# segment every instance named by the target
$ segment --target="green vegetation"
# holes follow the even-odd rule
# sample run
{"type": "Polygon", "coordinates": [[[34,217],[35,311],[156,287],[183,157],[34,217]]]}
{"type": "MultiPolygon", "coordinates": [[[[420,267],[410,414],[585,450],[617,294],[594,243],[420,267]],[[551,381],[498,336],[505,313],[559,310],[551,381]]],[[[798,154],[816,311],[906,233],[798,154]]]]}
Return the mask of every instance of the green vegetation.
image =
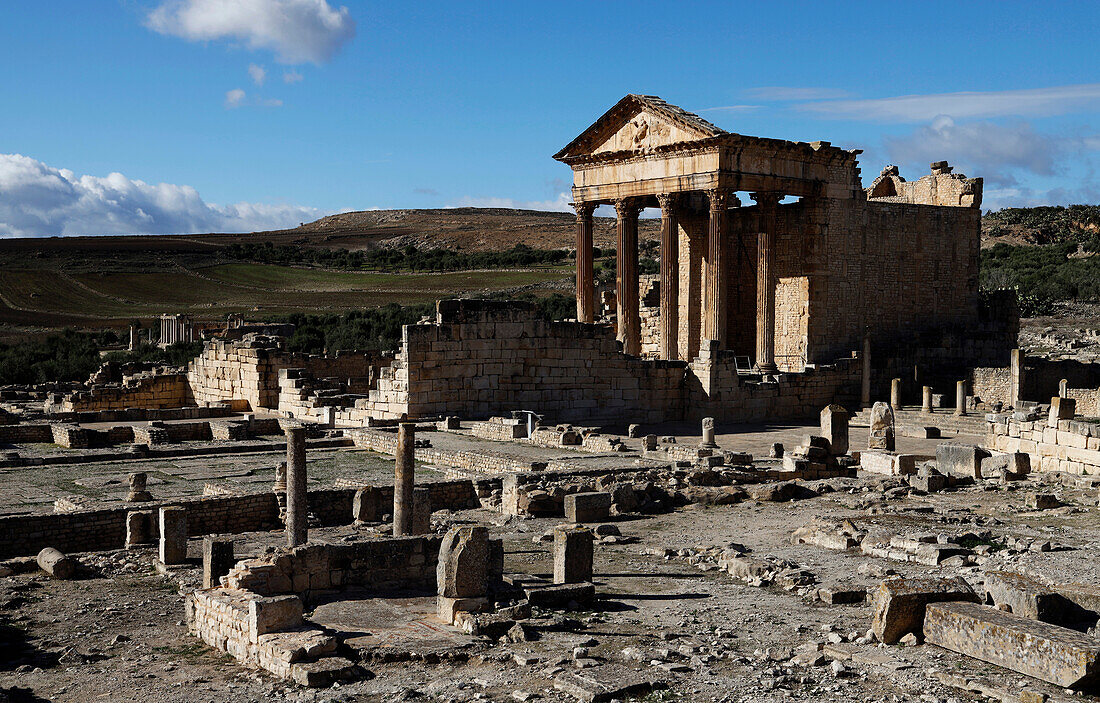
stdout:
{"type": "Polygon", "coordinates": [[[115,331],[81,332],[67,329],[59,334],[51,335],[41,340],[29,340],[11,344],[0,344],[0,385],[15,384],[33,384],[53,382],[83,381],[106,360],[121,362],[144,361],[174,365],[184,365],[201,351],[201,343],[178,343],[164,350],[148,344],[133,352],[126,351],[112,352],[104,357],[100,355],[100,347],[117,345],[120,341],[115,331]]]}
{"type": "Polygon", "coordinates": [[[412,244],[401,248],[381,248],[365,251],[316,249],[293,245],[275,245],[270,242],[257,243],[234,243],[225,248],[224,256],[232,260],[287,265],[308,265],[349,270],[414,271],[450,271],[558,265],[570,257],[566,250],[540,250],[518,243],[510,250],[493,252],[463,252],[441,248],[420,250],[412,244]]]}
{"type": "Polygon", "coordinates": [[[1100,205],[1072,205],[1068,207],[1050,206],[1023,208],[1006,208],[983,216],[983,231],[988,236],[998,237],[1016,234],[1036,244],[1079,243],[1087,251],[1100,251],[1100,205]]]}
{"type": "Polygon", "coordinates": [[[1013,288],[1017,290],[1022,316],[1032,316],[1047,313],[1054,302],[1071,300],[1088,301],[1100,300],[1100,256],[1073,256],[1079,251],[1076,243],[1068,243],[1039,246],[1015,246],[999,243],[989,249],[982,251],[980,265],[980,282],[983,290],[1013,288]]]}

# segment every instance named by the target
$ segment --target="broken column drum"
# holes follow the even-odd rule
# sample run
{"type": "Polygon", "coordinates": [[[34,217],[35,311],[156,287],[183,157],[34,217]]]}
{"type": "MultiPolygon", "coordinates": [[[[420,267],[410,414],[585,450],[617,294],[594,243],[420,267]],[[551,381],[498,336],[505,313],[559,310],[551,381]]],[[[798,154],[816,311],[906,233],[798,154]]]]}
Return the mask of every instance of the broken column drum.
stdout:
{"type": "Polygon", "coordinates": [[[933,413],[933,397],[932,388],[929,386],[923,386],[922,391],[922,413],[929,414],[933,413]]]}
{"type": "Polygon", "coordinates": [[[966,381],[958,381],[956,385],[956,401],[955,416],[966,416],[966,381]]]}
{"type": "Polygon", "coordinates": [[[415,509],[414,496],[415,472],[414,457],[415,423],[401,422],[398,428],[398,444],[395,468],[393,521],[393,536],[407,536],[413,534],[414,513],[415,509]]]}
{"type": "Polygon", "coordinates": [[[715,437],[715,422],[713,417],[706,417],[701,420],[702,438],[699,446],[707,448],[717,448],[715,437]]]}
{"type": "Polygon", "coordinates": [[[868,448],[889,451],[895,451],[895,427],[894,412],[890,405],[882,402],[876,402],[872,408],[870,422],[870,432],[868,444],[868,448]]]}
{"type": "Polygon", "coordinates": [[[287,449],[286,494],[287,498],[286,531],[288,546],[295,547],[306,543],[308,539],[308,500],[306,486],[306,466],[305,427],[298,425],[290,425],[285,428],[287,440],[287,449]]]}
{"type": "Polygon", "coordinates": [[[890,401],[890,406],[895,409],[899,409],[901,407],[900,394],[900,390],[901,378],[895,378],[891,380],[890,401]]]}

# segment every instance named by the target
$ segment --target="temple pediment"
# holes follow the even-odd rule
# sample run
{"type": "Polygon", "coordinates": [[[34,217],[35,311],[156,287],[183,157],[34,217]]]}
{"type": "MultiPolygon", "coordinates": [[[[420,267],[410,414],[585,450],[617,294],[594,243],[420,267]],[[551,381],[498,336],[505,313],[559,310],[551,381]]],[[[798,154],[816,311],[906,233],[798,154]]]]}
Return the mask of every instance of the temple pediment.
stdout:
{"type": "Polygon", "coordinates": [[[683,143],[688,143],[726,134],[727,133],[699,117],[653,96],[627,95],[554,157],[560,160],[605,153],[632,152],[646,153],[662,147],[683,143]]]}

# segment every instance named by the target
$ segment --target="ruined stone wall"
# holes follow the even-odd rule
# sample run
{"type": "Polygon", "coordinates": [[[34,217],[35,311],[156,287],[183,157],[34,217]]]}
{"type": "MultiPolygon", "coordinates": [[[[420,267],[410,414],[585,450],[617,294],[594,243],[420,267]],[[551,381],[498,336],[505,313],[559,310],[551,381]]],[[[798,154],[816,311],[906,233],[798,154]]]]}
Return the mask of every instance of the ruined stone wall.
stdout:
{"type": "Polygon", "coordinates": [[[992,449],[1007,452],[1024,452],[1030,455],[1032,471],[1057,471],[1081,475],[1100,475],[1100,424],[1089,423],[1072,420],[1059,420],[1056,428],[1050,426],[1046,419],[1034,421],[1019,421],[1005,419],[989,423],[988,443],[992,449]]]}
{"type": "Polygon", "coordinates": [[[122,383],[112,383],[92,386],[88,390],[75,392],[65,397],[59,405],[47,407],[47,411],[63,413],[97,411],[120,411],[135,407],[152,408],[176,408],[194,404],[186,374],[180,373],[148,373],[128,378],[122,383]]]}
{"type": "Polygon", "coordinates": [[[988,405],[999,402],[1007,406],[1011,404],[1012,392],[1012,375],[1009,367],[977,367],[970,370],[970,375],[967,394],[976,396],[988,405]]]}
{"type": "Polygon", "coordinates": [[[382,356],[375,352],[341,352],[334,356],[292,354],[284,350],[284,338],[246,335],[244,339],[232,341],[214,340],[206,344],[202,353],[190,364],[188,378],[195,401],[201,403],[245,401],[250,409],[265,408],[278,409],[280,396],[279,371],[288,368],[301,368],[307,376],[339,378],[359,391],[367,391],[377,368],[382,364],[382,356]]]}
{"type": "MultiPolygon", "coordinates": [[[[536,468],[546,468],[542,462],[535,468],[532,462],[501,455],[493,455],[482,452],[448,451],[430,447],[419,447],[414,450],[414,457],[418,461],[433,465],[453,467],[478,473],[498,473],[512,471],[529,471],[536,468]]],[[[397,435],[395,431],[372,429],[357,429],[346,431],[357,447],[370,449],[377,452],[395,455],[397,451],[397,435]]]]}
{"type": "Polygon", "coordinates": [[[569,322],[547,322],[535,319],[532,306],[513,302],[491,305],[485,301],[440,301],[437,325],[409,325],[404,328],[402,351],[391,367],[383,370],[377,390],[371,391],[364,410],[373,417],[395,418],[406,412],[411,418],[451,414],[469,417],[485,417],[518,409],[530,409],[564,421],[658,421],[681,412],[684,363],[664,361],[648,362],[623,355],[607,327],[569,322]]]}
{"type": "Polygon", "coordinates": [[[659,275],[641,275],[640,280],[639,305],[641,356],[645,358],[659,358],[660,354],[661,333],[660,328],[660,286],[659,275]]]}
{"type": "Polygon", "coordinates": [[[52,432],[49,424],[14,424],[0,425],[0,443],[11,444],[34,443],[48,443],[52,441],[52,432]]]}
{"type": "MultiPolygon", "coordinates": [[[[1053,397],[1059,395],[1059,385],[1062,379],[1066,379],[1068,387],[1071,391],[1070,398],[1075,393],[1087,401],[1090,407],[1096,407],[1091,398],[1100,387],[1100,364],[1091,364],[1069,359],[1053,360],[1029,356],[1024,359],[1024,367],[1021,380],[1021,399],[1047,403],[1053,397]]],[[[1078,412],[1084,414],[1096,414],[1078,404],[1078,412]]]]}
{"type": "MultiPolygon", "coordinates": [[[[820,244],[801,243],[803,262],[810,262],[810,360],[828,360],[860,347],[864,331],[869,331],[873,340],[886,340],[931,329],[950,327],[964,328],[978,323],[978,259],[980,239],[980,209],[964,207],[944,207],[898,203],[827,200],[822,204],[824,236],[820,244]]],[[[777,276],[792,275],[787,267],[780,267],[777,276]]]]}

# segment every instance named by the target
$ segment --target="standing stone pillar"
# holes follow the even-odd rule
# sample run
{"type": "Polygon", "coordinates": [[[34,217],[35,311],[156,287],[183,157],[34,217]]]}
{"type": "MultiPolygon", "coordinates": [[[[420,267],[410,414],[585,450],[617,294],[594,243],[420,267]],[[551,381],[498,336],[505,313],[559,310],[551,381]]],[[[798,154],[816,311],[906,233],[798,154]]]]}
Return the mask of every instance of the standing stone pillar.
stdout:
{"type": "Polygon", "coordinates": [[[431,494],[430,488],[425,487],[417,488],[413,488],[413,514],[412,519],[411,534],[416,535],[421,535],[431,533],[431,524],[430,522],[432,513],[431,494]]]}
{"type": "Polygon", "coordinates": [[[966,416],[966,381],[958,381],[956,387],[956,399],[955,416],[966,416]]]}
{"type": "Polygon", "coordinates": [[[933,414],[932,399],[932,388],[929,386],[922,386],[922,413],[927,414],[933,414]]]}
{"type": "Polygon", "coordinates": [[[576,286],[577,320],[583,323],[593,323],[595,319],[595,297],[593,251],[593,213],[596,205],[589,203],[575,203],[576,215],[576,286]]]}
{"type": "Polygon", "coordinates": [[[715,422],[713,417],[707,417],[702,419],[701,423],[702,435],[700,446],[706,448],[718,448],[715,437],[715,422]]]}
{"type": "Polygon", "coordinates": [[[775,309],[775,291],[776,283],[774,253],[777,208],[780,195],[776,193],[755,193],[751,196],[760,208],[760,230],[758,238],[757,263],[757,330],[756,341],[757,369],[764,372],[773,372],[777,370],[774,357],[775,309]]]}
{"type": "Polygon", "coordinates": [[[137,511],[128,511],[126,515],[126,533],[124,545],[125,549],[134,549],[152,543],[154,522],[156,513],[152,510],[139,510],[137,511]]]}
{"type": "Polygon", "coordinates": [[[279,520],[285,524],[286,518],[287,466],[286,461],[279,463],[275,469],[275,481],[273,485],[273,492],[275,493],[279,509],[279,520]]]}
{"type": "Polygon", "coordinates": [[[559,526],[554,528],[553,554],[554,558],[554,584],[579,583],[591,581],[593,576],[593,533],[586,528],[577,526],[559,526]]]}
{"type": "Polygon", "coordinates": [[[308,503],[306,485],[306,468],[305,427],[297,424],[288,424],[285,428],[287,440],[286,506],[286,519],[285,523],[288,546],[294,547],[304,544],[308,539],[308,503]]]}
{"type": "Polygon", "coordinates": [[[823,409],[820,414],[820,423],[821,435],[829,440],[831,453],[836,456],[847,454],[849,447],[849,414],[846,409],[839,405],[833,404],[823,409]]]}
{"type": "Polygon", "coordinates": [[[486,606],[490,572],[489,564],[491,550],[487,528],[480,526],[457,526],[451,528],[443,538],[439,550],[436,575],[437,589],[437,608],[441,619],[448,623],[453,623],[457,613],[464,611],[480,611],[486,606]]]}
{"type": "Polygon", "coordinates": [[[639,208],[633,199],[622,199],[615,202],[617,216],[617,308],[618,338],[623,344],[624,353],[636,356],[640,354],[640,325],[638,259],[638,220],[639,208]]]}
{"type": "Polygon", "coordinates": [[[674,208],[674,196],[670,194],[657,195],[661,210],[660,288],[660,359],[678,359],[679,303],[679,238],[677,217],[674,208]]]}
{"type": "Polygon", "coordinates": [[[206,535],[203,542],[203,588],[207,589],[217,587],[221,576],[227,575],[235,563],[234,552],[234,544],[231,538],[206,535]]]}
{"type": "Polygon", "coordinates": [[[1068,379],[1061,379],[1059,383],[1059,397],[1064,398],[1068,397],[1068,379]]]}
{"type": "Polygon", "coordinates": [[[398,429],[398,444],[395,468],[393,519],[393,536],[407,536],[412,534],[415,505],[414,489],[415,477],[414,455],[415,423],[409,422],[400,422],[398,429]]]}
{"type": "Polygon", "coordinates": [[[901,408],[900,393],[901,378],[895,378],[891,380],[890,401],[890,405],[894,410],[898,410],[901,408]]]}
{"type": "Polygon", "coordinates": [[[870,335],[865,333],[863,338],[862,361],[861,407],[866,408],[871,404],[871,346],[870,335]]]}
{"type": "Polygon", "coordinates": [[[159,547],[159,558],[162,564],[169,565],[182,563],[186,560],[187,542],[187,522],[185,509],[178,506],[167,506],[160,508],[159,517],[160,538],[159,547]]]}
{"type": "Polygon", "coordinates": [[[707,191],[710,206],[708,224],[704,294],[703,339],[713,340],[718,349],[727,348],[728,307],[729,247],[726,234],[726,212],[729,202],[728,192],[721,190],[707,191]]]}

